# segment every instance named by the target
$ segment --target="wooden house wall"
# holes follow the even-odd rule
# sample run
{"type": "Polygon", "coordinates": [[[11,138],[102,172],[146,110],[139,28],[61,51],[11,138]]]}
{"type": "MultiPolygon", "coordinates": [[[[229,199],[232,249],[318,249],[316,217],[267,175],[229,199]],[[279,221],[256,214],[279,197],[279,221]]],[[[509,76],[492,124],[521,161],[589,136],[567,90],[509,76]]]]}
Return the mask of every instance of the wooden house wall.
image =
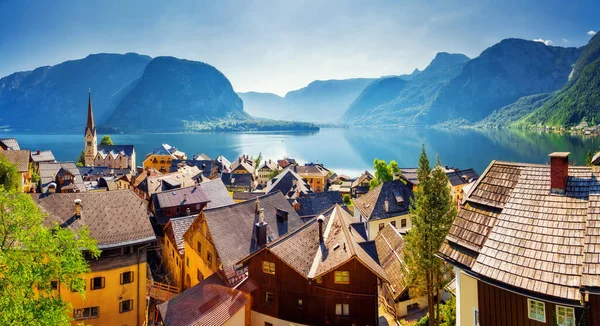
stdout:
{"type": "Polygon", "coordinates": [[[323,284],[312,283],[269,252],[265,250],[253,257],[248,264],[249,277],[257,284],[257,290],[253,291],[252,309],[258,312],[284,320],[303,324],[368,325],[376,325],[378,316],[377,305],[378,277],[358,261],[353,260],[341,266],[337,270],[350,272],[350,285],[334,284],[334,275],[333,271],[323,276],[323,284]],[[336,316],[335,312],[336,304],[350,304],[350,315],[346,317],[336,316]],[[262,272],[262,261],[275,262],[275,275],[267,274],[262,272]],[[266,292],[271,292],[275,296],[273,304],[265,303],[266,292]],[[303,304],[299,305],[297,300],[302,300],[303,304]]]}
{"type": "Polygon", "coordinates": [[[588,326],[600,326],[600,295],[589,295],[588,308],[587,310],[588,314],[587,318],[588,320],[588,326]]]}

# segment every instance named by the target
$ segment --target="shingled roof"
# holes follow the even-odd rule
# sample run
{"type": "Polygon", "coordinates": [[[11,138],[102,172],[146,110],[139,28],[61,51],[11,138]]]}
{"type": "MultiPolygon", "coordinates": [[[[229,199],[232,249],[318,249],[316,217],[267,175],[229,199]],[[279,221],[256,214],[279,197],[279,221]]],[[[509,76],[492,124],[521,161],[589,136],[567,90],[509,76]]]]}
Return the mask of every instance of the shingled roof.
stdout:
{"type": "Polygon", "coordinates": [[[120,191],[77,193],[59,193],[47,195],[41,194],[32,194],[33,199],[43,212],[49,214],[44,223],[49,226],[56,222],[64,227],[76,229],[85,225],[89,228],[91,237],[96,239],[100,249],[115,247],[151,241],[156,239],[148,217],[146,202],[142,200],[130,190],[122,190],[120,191]],[[81,215],[78,219],[75,215],[75,199],[81,199],[81,215]]]}
{"type": "Polygon", "coordinates": [[[298,215],[305,217],[312,216],[316,216],[330,209],[337,204],[343,205],[343,201],[340,192],[336,191],[325,191],[327,192],[311,193],[306,195],[306,196],[293,199],[289,199],[290,203],[293,205],[297,203],[299,206],[299,210],[297,210],[298,215]]]}
{"type": "Polygon", "coordinates": [[[308,194],[313,193],[313,191],[309,184],[298,174],[291,169],[286,169],[278,175],[269,181],[264,191],[266,193],[280,192],[284,194],[287,198],[295,198],[300,196],[304,196],[308,194]]]}
{"type": "Polygon", "coordinates": [[[380,230],[375,240],[377,252],[381,266],[385,271],[389,279],[389,284],[393,292],[395,300],[402,295],[406,288],[405,276],[406,272],[406,268],[403,261],[403,252],[404,240],[402,236],[395,227],[388,223],[382,230],[380,230]]]}
{"type": "Polygon", "coordinates": [[[238,312],[245,307],[249,299],[242,291],[227,287],[219,277],[217,272],[206,279],[169,300],[157,306],[165,326],[186,326],[195,325],[218,326],[222,325],[238,312]]]}
{"type": "Polygon", "coordinates": [[[400,168],[400,177],[410,183],[414,185],[418,185],[419,183],[417,172],[418,168],[400,168]]]}
{"type": "Polygon", "coordinates": [[[356,199],[354,202],[355,209],[358,209],[362,216],[369,220],[381,219],[408,214],[411,201],[413,197],[413,191],[403,182],[399,180],[392,181],[384,182],[364,195],[356,199]],[[386,213],[385,204],[388,199],[388,209],[386,213]]]}
{"type": "Polygon", "coordinates": [[[9,150],[20,150],[20,147],[17,140],[14,138],[0,138],[0,148],[6,149],[9,150]]]}
{"type": "Polygon", "coordinates": [[[542,295],[579,302],[582,287],[600,287],[600,222],[598,218],[600,211],[600,184],[597,179],[600,168],[568,166],[568,177],[564,194],[551,193],[550,166],[493,161],[466,196],[464,206],[460,210],[438,255],[455,265],[502,285],[542,295]]]}
{"type": "Polygon", "coordinates": [[[28,171],[29,167],[30,151],[28,150],[3,150],[5,151],[0,151],[0,155],[5,156],[11,163],[16,165],[18,172],[24,173],[28,171]]]}
{"type": "Polygon", "coordinates": [[[462,169],[464,170],[456,169],[450,169],[446,171],[446,175],[448,178],[452,186],[456,186],[458,185],[471,183],[477,180],[479,176],[475,170],[471,168],[467,169],[462,169]]]}
{"type": "Polygon", "coordinates": [[[42,193],[47,193],[49,184],[54,182],[57,174],[59,170],[64,169],[70,172],[74,177],[74,184],[80,192],[85,192],[86,188],[78,168],[73,162],[40,162],[38,168],[40,177],[41,187],[42,193]]]}
{"type": "Polygon", "coordinates": [[[52,151],[50,150],[40,150],[32,152],[31,153],[31,157],[32,161],[37,163],[42,162],[54,162],[56,161],[52,151]]]}

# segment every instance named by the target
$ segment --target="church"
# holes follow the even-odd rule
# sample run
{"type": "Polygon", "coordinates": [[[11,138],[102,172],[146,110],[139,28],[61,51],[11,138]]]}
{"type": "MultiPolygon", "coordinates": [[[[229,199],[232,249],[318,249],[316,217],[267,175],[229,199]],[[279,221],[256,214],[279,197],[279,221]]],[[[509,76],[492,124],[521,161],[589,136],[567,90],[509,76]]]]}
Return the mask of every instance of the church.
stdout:
{"type": "Polygon", "coordinates": [[[133,145],[97,145],[97,137],[92,108],[91,90],[88,99],[88,110],[87,123],[85,131],[85,151],[84,162],[85,166],[103,166],[115,169],[128,169],[134,174],[136,166],[135,150],[133,145]]]}

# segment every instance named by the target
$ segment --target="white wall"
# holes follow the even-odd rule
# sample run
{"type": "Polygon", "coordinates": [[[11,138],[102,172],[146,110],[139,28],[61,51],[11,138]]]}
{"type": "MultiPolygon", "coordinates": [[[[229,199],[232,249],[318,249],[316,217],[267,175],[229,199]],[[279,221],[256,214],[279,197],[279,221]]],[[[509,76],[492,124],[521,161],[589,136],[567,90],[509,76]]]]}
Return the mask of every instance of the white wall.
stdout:
{"type": "MultiPolygon", "coordinates": [[[[307,326],[307,325],[296,323],[275,318],[252,310],[251,325],[261,326],[265,326],[265,322],[269,322],[270,323],[274,326],[307,326]]],[[[239,324],[242,325],[244,324],[239,324]]]]}

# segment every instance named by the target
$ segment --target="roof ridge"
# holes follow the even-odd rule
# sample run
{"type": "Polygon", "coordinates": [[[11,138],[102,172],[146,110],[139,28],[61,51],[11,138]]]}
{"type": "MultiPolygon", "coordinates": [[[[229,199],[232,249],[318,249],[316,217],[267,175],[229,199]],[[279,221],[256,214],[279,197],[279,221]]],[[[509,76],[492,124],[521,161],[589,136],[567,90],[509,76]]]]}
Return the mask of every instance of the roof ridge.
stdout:
{"type": "MultiPolygon", "coordinates": [[[[237,203],[234,203],[232,204],[219,207],[204,209],[203,212],[211,212],[216,211],[222,209],[239,206],[242,204],[247,204],[253,200],[251,199],[252,200],[248,200],[237,203]]],[[[274,193],[265,194],[261,196],[257,196],[259,199],[275,196],[279,193],[282,193],[280,192],[272,192],[274,193]]]]}

